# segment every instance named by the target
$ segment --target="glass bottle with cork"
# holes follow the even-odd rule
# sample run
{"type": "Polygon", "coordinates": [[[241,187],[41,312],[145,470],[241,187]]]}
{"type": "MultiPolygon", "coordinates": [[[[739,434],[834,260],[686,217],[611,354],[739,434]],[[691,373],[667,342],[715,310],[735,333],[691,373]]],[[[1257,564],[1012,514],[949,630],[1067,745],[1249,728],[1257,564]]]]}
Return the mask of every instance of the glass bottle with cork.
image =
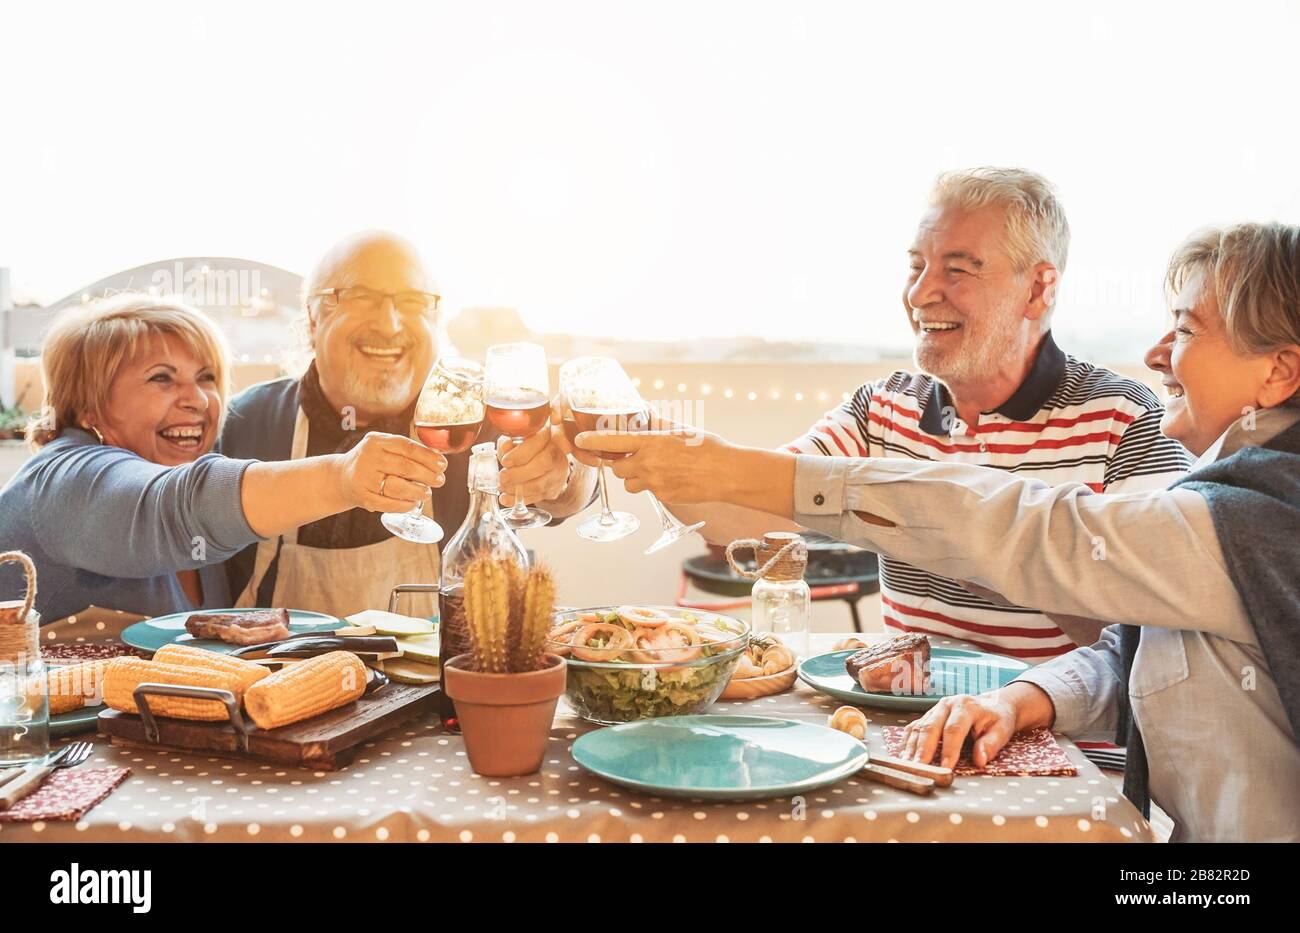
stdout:
{"type": "Polygon", "coordinates": [[[762,540],[745,539],[732,542],[727,548],[726,557],[733,571],[744,578],[756,579],[752,591],[752,627],[755,635],[769,633],[775,635],[799,658],[808,657],[811,622],[811,591],[803,578],[808,559],[807,546],[800,535],[789,532],[768,532],[762,540]],[[741,567],[735,562],[734,551],[753,548],[758,570],[750,571],[741,567]]]}
{"type": "Polygon", "coordinates": [[[21,566],[25,574],[26,590],[22,600],[0,601],[0,768],[23,765],[41,760],[49,752],[48,689],[45,668],[40,656],[39,639],[39,614],[33,609],[36,593],[36,569],[30,558],[23,551],[0,552],[0,564],[14,562],[21,566]]]}
{"type": "MultiPolygon", "coordinates": [[[[463,603],[463,582],[465,569],[478,556],[486,554],[498,559],[512,560],[527,572],[529,563],[526,549],[516,534],[500,515],[497,502],[499,491],[496,444],[489,442],[473,446],[469,464],[467,482],[470,493],[470,504],[464,521],[442,551],[439,590],[439,658],[440,676],[446,661],[469,650],[463,603]]],[[[454,704],[443,689],[439,699],[439,715],[444,728],[460,731],[454,704]]]]}

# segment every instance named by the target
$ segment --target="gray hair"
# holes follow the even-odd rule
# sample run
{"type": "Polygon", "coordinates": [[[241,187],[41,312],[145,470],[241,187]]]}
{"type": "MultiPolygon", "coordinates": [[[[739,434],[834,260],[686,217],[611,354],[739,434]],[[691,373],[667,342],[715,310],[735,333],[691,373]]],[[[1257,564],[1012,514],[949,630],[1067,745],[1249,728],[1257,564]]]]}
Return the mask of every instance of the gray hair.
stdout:
{"type": "Polygon", "coordinates": [[[1042,176],[1024,169],[981,167],[941,174],[935,182],[930,201],[933,206],[956,206],[966,210],[974,210],[990,205],[998,205],[1004,208],[1006,216],[1006,246],[1014,268],[1020,273],[1040,262],[1049,262],[1062,274],[1065,269],[1069,246],[1070,232],[1065,213],[1052,185],[1042,176]]]}
{"type": "Polygon", "coordinates": [[[1207,292],[1212,288],[1230,345],[1240,353],[1263,354],[1290,345],[1300,345],[1300,227],[1278,223],[1243,223],[1221,228],[1208,228],[1192,235],[1176,249],[1170,261],[1166,285],[1171,294],[1181,289],[1194,272],[1204,273],[1207,292]]]}

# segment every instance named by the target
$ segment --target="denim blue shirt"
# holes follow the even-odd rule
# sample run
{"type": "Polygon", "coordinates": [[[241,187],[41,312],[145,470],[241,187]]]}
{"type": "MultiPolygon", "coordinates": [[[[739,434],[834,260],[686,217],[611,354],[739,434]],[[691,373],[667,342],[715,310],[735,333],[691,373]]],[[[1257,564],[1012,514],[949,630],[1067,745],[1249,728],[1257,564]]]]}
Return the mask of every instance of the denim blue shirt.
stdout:
{"type": "MultiPolygon", "coordinates": [[[[45,623],[54,621],[92,605],[150,616],[197,608],[229,607],[230,597],[221,562],[258,538],[247,523],[241,507],[240,488],[244,470],[253,462],[209,454],[174,468],[152,463],[125,449],[98,443],[90,433],[70,428],[31,457],[0,491],[0,550],[15,549],[26,552],[36,565],[39,583],[35,606],[45,623]],[[175,573],[198,568],[203,591],[203,606],[194,606],[184,594],[175,573]]],[[[0,565],[0,600],[21,599],[25,586],[20,567],[14,564],[0,565]]]]}

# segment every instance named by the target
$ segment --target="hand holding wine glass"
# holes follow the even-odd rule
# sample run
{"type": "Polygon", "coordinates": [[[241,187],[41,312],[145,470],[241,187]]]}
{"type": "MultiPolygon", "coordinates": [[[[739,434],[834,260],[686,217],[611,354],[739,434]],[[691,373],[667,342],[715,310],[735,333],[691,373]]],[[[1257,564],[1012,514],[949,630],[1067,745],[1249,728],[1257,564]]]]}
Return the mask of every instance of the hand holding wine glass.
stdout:
{"type": "MultiPolygon", "coordinates": [[[[549,381],[545,352],[541,346],[528,343],[494,345],[487,350],[484,397],[486,418],[495,429],[519,445],[527,438],[548,427],[550,418],[549,381]]],[[[503,514],[504,520],[514,529],[535,527],[550,523],[551,515],[541,509],[526,506],[522,496],[517,496],[514,508],[503,514]]]]}
{"type": "MultiPolygon", "coordinates": [[[[626,382],[626,394],[618,396],[617,407],[596,413],[604,417],[584,416],[574,407],[573,432],[569,436],[570,443],[576,448],[598,453],[602,460],[601,475],[602,500],[607,510],[607,498],[604,494],[604,462],[610,462],[615,475],[621,478],[626,475],[622,462],[637,449],[637,445],[619,445],[617,439],[632,434],[640,435],[653,428],[683,443],[688,439],[704,436],[694,428],[687,432],[680,426],[658,420],[619,366],[617,372],[626,382]],[[616,438],[613,447],[590,443],[579,446],[575,438],[583,432],[600,432],[594,438],[616,438]]],[[[686,526],[665,509],[648,485],[629,487],[634,493],[644,488],[662,528],[661,534],[643,553],[650,554],[663,549],[702,527],[703,520],[686,526]]]]}
{"type": "MultiPolygon", "coordinates": [[[[564,411],[563,426],[570,445],[579,432],[597,430],[634,431],[643,429],[646,414],[639,394],[617,361],[607,357],[581,357],[566,362],[560,369],[560,398],[564,411]]],[[[640,521],[631,513],[612,511],[609,502],[606,471],[607,461],[618,459],[618,455],[603,453],[598,468],[601,509],[599,515],[584,522],[577,529],[579,535],[590,540],[607,542],[621,539],[637,530],[640,521]]]]}
{"type": "MultiPolygon", "coordinates": [[[[439,360],[430,373],[417,402],[415,420],[416,435],[425,446],[445,454],[459,453],[468,449],[478,437],[484,419],[485,407],[483,399],[484,377],[482,366],[468,360],[448,357],[439,360]]],[[[381,520],[386,528],[396,536],[418,543],[436,543],[442,539],[444,531],[436,522],[422,513],[422,499],[408,512],[382,514],[381,520]]]]}

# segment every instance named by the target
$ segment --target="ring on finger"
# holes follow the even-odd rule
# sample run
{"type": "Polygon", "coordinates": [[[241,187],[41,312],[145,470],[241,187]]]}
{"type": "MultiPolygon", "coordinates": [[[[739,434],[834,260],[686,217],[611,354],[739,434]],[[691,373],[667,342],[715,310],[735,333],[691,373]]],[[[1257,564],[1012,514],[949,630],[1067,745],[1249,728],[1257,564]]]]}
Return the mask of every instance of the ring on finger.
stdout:
{"type": "Polygon", "coordinates": [[[381,480],[379,487],[379,493],[381,497],[386,497],[385,488],[386,482],[389,477],[390,479],[390,474],[384,474],[381,480]]]}

